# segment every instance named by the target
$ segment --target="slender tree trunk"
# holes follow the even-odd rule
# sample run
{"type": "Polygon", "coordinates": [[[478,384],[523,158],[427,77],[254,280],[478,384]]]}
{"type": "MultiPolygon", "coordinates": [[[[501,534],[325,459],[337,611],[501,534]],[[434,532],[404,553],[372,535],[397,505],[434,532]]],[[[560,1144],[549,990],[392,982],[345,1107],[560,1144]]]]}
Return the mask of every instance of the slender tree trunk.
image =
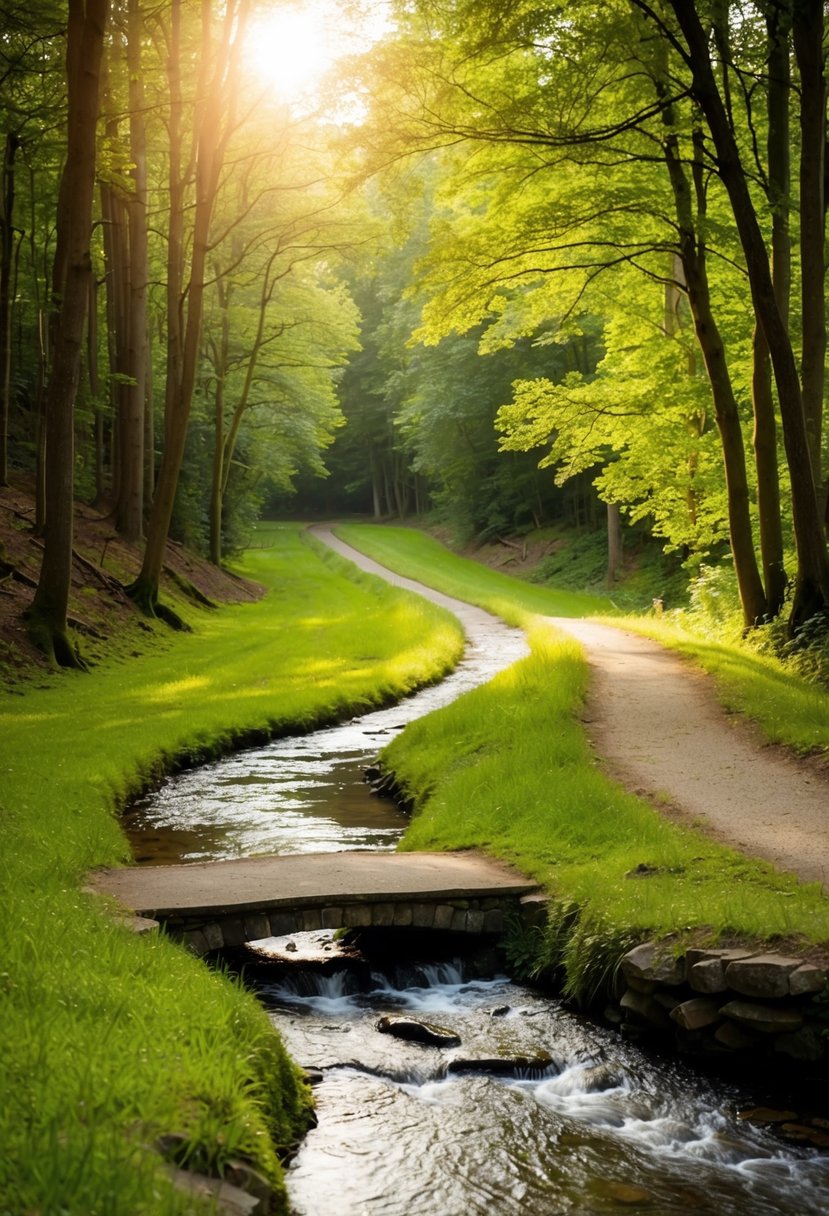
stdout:
{"type": "Polygon", "coordinates": [[[144,491],[143,498],[145,512],[150,508],[153,500],[155,481],[155,430],[152,347],[152,333],[148,324],[147,333],[147,344],[145,374],[144,441],[144,491]]]}
{"type": "Polygon", "coordinates": [[[231,290],[228,284],[219,275],[217,285],[221,320],[218,344],[214,344],[213,361],[216,381],[214,399],[214,445],[212,467],[209,526],[209,554],[212,564],[220,566],[222,558],[222,524],[224,493],[226,487],[225,470],[225,383],[228,364],[230,335],[229,306],[231,290]]]}
{"type": "Polygon", "coordinates": [[[621,565],[623,547],[620,505],[615,502],[608,502],[606,505],[607,513],[608,559],[606,578],[607,585],[612,586],[616,582],[621,565]]]}
{"type": "Polygon", "coordinates": [[[36,470],[35,495],[35,518],[34,531],[36,535],[41,536],[45,528],[46,512],[46,474],[45,470],[46,452],[45,388],[48,375],[49,354],[48,349],[48,341],[49,327],[43,311],[39,309],[37,321],[38,342],[36,376],[34,398],[36,470]]]}
{"type": "Polygon", "coordinates": [[[98,286],[94,275],[90,275],[87,323],[87,360],[89,385],[94,411],[94,433],[96,504],[102,507],[106,496],[104,447],[105,449],[105,418],[102,403],[98,362],[99,341],[98,326],[98,286]]]}
{"type": "MultiPolygon", "coordinates": [[[[215,55],[211,43],[211,0],[203,0],[201,71],[196,123],[195,199],[191,261],[187,290],[187,315],[183,333],[178,328],[175,352],[168,357],[168,378],[165,399],[165,443],[147,533],[142,569],[128,591],[145,612],[160,615],[174,626],[183,626],[177,616],[158,604],[158,590],[186,441],[200,349],[210,224],[228,139],[235,122],[235,85],[238,74],[238,55],[250,0],[239,0],[225,9],[224,31],[215,55]]],[[[174,36],[169,65],[171,96],[171,199],[175,199],[181,213],[174,217],[177,244],[183,235],[183,187],[174,142],[180,151],[181,101],[177,40],[174,36]]],[[[175,328],[184,297],[171,286],[180,282],[179,272],[183,262],[183,248],[174,249],[171,235],[168,271],[168,324],[175,328]]],[[[173,0],[173,29],[180,20],[180,0],[173,0]]]]}
{"type": "Polygon", "coordinates": [[[815,485],[821,487],[821,440],[826,347],[825,260],[825,212],[826,82],[824,72],[824,13],[822,0],[797,0],[793,8],[793,31],[795,52],[800,76],[800,246],[802,337],[801,372],[803,403],[808,443],[815,485]]]}
{"type": "Polygon", "coordinates": [[[712,310],[707,270],[705,245],[701,233],[705,218],[704,185],[696,171],[695,178],[698,224],[694,220],[691,186],[680,158],[676,134],[670,134],[665,141],[666,161],[675,201],[683,272],[696,334],[708,375],[721,442],[726,484],[730,540],[745,626],[751,628],[764,618],[767,610],[765,596],[757,565],[751,521],[749,490],[741,420],[731,381],[723,342],[712,310]]]}
{"type": "Polygon", "coordinates": [[[67,51],[68,116],[67,127],[67,154],[61,192],[67,210],[60,215],[56,263],[67,270],[61,282],[62,293],[46,399],[47,446],[46,461],[46,516],[42,569],[28,620],[31,638],[52,660],[63,666],[82,666],[68,637],[67,619],[72,563],[74,442],[73,427],[74,403],[78,382],[91,261],[89,250],[95,173],[96,131],[99,108],[99,79],[104,30],[108,11],[107,0],[69,0],[67,51]]]}
{"type": "Polygon", "coordinates": [[[11,403],[12,289],[14,274],[14,245],[15,156],[20,143],[16,133],[10,131],[6,135],[0,179],[0,486],[8,485],[8,422],[11,403]]]}
{"type": "Polygon", "coordinates": [[[144,462],[147,338],[147,285],[149,276],[147,226],[147,178],[143,83],[141,57],[142,22],[139,0],[128,0],[127,60],[129,76],[130,152],[133,189],[127,203],[127,223],[129,254],[126,288],[127,328],[124,356],[128,380],[125,386],[121,424],[121,481],[117,519],[119,529],[127,539],[137,541],[142,537],[144,524],[144,462]]]}
{"type": "MultiPolygon", "coordinates": [[[[772,211],[772,279],[781,315],[788,324],[791,275],[791,245],[789,218],[791,184],[789,111],[791,84],[789,55],[790,9],[784,4],[772,6],[766,17],[769,48],[768,73],[768,121],[767,152],[770,206],[772,211]]],[[[777,444],[777,427],[769,351],[762,326],[754,322],[752,393],[754,418],[753,444],[756,468],[760,542],[764,584],[769,616],[777,616],[783,607],[787,582],[784,559],[777,444]]]]}

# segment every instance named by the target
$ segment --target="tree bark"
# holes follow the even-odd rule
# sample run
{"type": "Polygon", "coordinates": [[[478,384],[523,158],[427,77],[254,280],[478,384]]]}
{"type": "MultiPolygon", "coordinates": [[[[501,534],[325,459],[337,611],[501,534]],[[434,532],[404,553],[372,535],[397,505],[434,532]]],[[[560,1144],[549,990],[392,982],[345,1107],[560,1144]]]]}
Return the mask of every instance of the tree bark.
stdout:
{"type": "MultiPolygon", "coordinates": [[[[174,249],[171,235],[168,272],[168,343],[173,332],[176,337],[176,349],[168,354],[168,377],[165,398],[165,443],[149,522],[142,568],[128,592],[145,612],[161,616],[174,626],[183,624],[168,609],[160,610],[158,592],[181,466],[184,454],[200,349],[210,225],[226,148],[235,121],[235,93],[240,42],[250,0],[241,0],[225,7],[224,31],[217,48],[211,47],[211,0],[203,0],[201,70],[196,122],[195,200],[190,271],[187,283],[187,315],[182,335],[176,319],[184,305],[183,295],[175,289],[183,262],[183,248],[174,249]]],[[[171,196],[179,210],[171,219],[171,234],[174,223],[177,244],[183,236],[183,183],[172,143],[176,127],[181,130],[181,98],[177,43],[174,36],[169,65],[173,113],[171,117],[171,196]]],[[[173,24],[180,21],[180,0],[173,0],[173,24]]]]}
{"type": "Polygon", "coordinates": [[[705,221],[705,195],[698,159],[694,166],[697,219],[695,224],[691,186],[680,158],[677,137],[672,132],[665,140],[665,157],[674,197],[682,268],[696,335],[707,371],[722,448],[727,497],[730,542],[745,626],[750,629],[766,616],[767,605],[757,563],[751,522],[749,489],[741,419],[729,372],[724,345],[711,306],[705,244],[702,234],[705,221]]]}
{"type": "Polygon", "coordinates": [[[124,354],[128,381],[125,386],[121,424],[121,476],[117,520],[117,527],[128,540],[137,541],[144,535],[144,459],[147,344],[147,287],[149,276],[148,260],[146,143],[141,52],[142,24],[139,0],[128,0],[127,60],[129,77],[129,112],[131,175],[134,187],[127,203],[127,226],[129,255],[127,284],[127,330],[124,354]]]}
{"type": "Polygon", "coordinates": [[[801,369],[803,404],[808,444],[815,487],[821,487],[821,440],[826,347],[825,288],[825,212],[824,179],[826,135],[826,82],[824,72],[824,16],[822,0],[797,0],[793,8],[793,38],[800,79],[800,250],[802,334],[801,369]]]}
{"type": "Polygon", "coordinates": [[[55,662],[64,666],[83,666],[68,637],[67,620],[72,561],[74,464],[73,420],[91,268],[90,243],[95,171],[96,131],[99,108],[99,81],[104,32],[108,9],[108,0],[69,0],[67,51],[67,156],[63,173],[61,194],[65,208],[60,215],[56,263],[59,270],[66,268],[60,283],[60,301],[46,401],[47,448],[46,457],[46,516],[41,573],[29,617],[29,631],[33,640],[55,662]]]}
{"type": "MultiPolygon", "coordinates": [[[[791,12],[787,4],[775,5],[767,10],[766,20],[769,51],[767,95],[768,123],[767,146],[769,204],[772,212],[772,280],[781,316],[788,325],[791,276],[791,243],[789,217],[791,185],[789,108],[791,84],[789,41],[791,29],[791,12]]],[[[752,396],[754,417],[753,445],[756,471],[760,542],[764,584],[769,616],[776,617],[783,607],[788,579],[785,572],[778,461],[777,426],[769,351],[762,326],[756,321],[753,340],[752,396]]]]}
{"type": "Polygon", "coordinates": [[[621,514],[619,504],[615,502],[606,503],[607,515],[608,557],[606,580],[608,586],[613,586],[617,579],[622,560],[623,545],[621,523],[621,514]]]}
{"type": "Polygon", "coordinates": [[[0,178],[0,486],[8,485],[8,421],[11,403],[12,289],[14,274],[14,235],[15,157],[20,142],[17,134],[11,131],[6,134],[0,178]]]}

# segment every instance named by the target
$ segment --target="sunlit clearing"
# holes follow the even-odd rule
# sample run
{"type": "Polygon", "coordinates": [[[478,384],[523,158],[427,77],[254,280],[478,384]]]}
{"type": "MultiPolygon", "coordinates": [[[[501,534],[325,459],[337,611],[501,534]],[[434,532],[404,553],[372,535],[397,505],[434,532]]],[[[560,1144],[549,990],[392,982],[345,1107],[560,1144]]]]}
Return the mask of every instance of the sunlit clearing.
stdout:
{"type": "Polygon", "coordinates": [[[255,19],[252,23],[247,40],[246,56],[251,68],[262,84],[284,100],[289,101],[314,92],[324,74],[335,58],[332,42],[332,33],[320,19],[320,13],[310,8],[296,6],[281,9],[255,19]]]}

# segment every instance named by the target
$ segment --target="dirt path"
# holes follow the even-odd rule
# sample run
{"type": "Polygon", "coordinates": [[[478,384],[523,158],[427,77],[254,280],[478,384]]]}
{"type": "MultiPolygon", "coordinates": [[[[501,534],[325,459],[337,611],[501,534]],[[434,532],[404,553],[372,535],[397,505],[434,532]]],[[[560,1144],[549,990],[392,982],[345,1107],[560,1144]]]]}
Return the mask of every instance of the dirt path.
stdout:
{"type": "MultiPolygon", "coordinates": [[[[695,824],[723,842],[829,888],[829,778],[812,765],[789,756],[778,748],[764,745],[753,728],[723,710],[716,699],[711,680],[653,642],[611,626],[580,620],[549,618],[554,625],[583,644],[593,678],[584,722],[597,755],[611,776],[668,815],[695,824]]],[[[333,541],[338,551],[360,566],[458,612],[470,613],[468,605],[393,573],[339,541],[333,541]]],[[[319,531],[320,538],[331,544],[331,534],[319,531]]]]}
{"type": "Polygon", "coordinates": [[[653,642],[617,628],[588,621],[556,618],[552,623],[584,645],[593,678],[584,722],[595,749],[613,778],[663,810],[704,826],[708,833],[750,855],[762,857],[804,879],[829,885],[829,781],[812,765],[787,755],[782,749],[763,744],[757,731],[738,717],[726,713],[716,700],[711,679],[653,642]]]}

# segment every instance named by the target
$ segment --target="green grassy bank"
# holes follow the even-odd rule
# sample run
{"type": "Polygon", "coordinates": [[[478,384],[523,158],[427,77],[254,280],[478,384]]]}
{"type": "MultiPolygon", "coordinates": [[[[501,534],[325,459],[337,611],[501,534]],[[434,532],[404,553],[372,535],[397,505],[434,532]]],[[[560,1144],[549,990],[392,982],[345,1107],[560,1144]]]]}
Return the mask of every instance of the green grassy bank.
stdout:
{"type": "Polygon", "coordinates": [[[460,631],[446,614],[362,576],[345,575],[345,564],[302,538],[297,529],[270,527],[240,571],[268,587],[264,600],[214,611],[185,608],[194,633],[167,637],[160,653],[100,666],[91,674],[66,673],[0,693],[0,893],[3,911],[0,974],[0,1214],[61,1213],[70,1216],[161,1216],[198,1210],[196,1202],[173,1191],[154,1143],[164,1133],[178,1133],[189,1163],[215,1172],[236,1155],[250,1159],[281,1188],[281,1170],[275,1150],[288,1148],[307,1122],[308,1094],[261,1009],[250,996],[159,936],[137,938],[102,913],[101,903],[81,890],[89,869],[126,860],[127,849],[114,812],[124,799],[174,766],[217,753],[241,740],[308,728],[400,695],[451,666],[461,649],[460,631]]]}
{"type": "MultiPolygon", "coordinates": [[[[426,536],[400,529],[349,526],[340,530],[351,543],[402,572],[490,608],[528,627],[533,654],[494,680],[410,727],[384,751],[383,758],[416,802],[417,811],[403,845],[413,849],[478,847],[514,863],[538,879],[553,894],[558,911],[545,936],[512,942],[516,962],[528,969],[563,967],[569,992],[588,1001],[628,944],[652,935],[689,934],[709,940],[795,938],[811,943],[829,944],[829,903],[815,886],[807,886],[672,823],[604,777],[593,762],[577,716],[586,691],[586,667],[578,646],[529,613],[565,613],[572,604],[557,592],[524,584],[455,556],[426,536]],[[644,877],[625,877],[639,868],[644,877]]],[[[824,697],[824,741],[829,741],[828,698],[824,697]]],[[[799,690],[810,699],[815,690],[804,684],[799,690]]],[[[796,691],[801,682],[786,676],[796,691]]]]}

